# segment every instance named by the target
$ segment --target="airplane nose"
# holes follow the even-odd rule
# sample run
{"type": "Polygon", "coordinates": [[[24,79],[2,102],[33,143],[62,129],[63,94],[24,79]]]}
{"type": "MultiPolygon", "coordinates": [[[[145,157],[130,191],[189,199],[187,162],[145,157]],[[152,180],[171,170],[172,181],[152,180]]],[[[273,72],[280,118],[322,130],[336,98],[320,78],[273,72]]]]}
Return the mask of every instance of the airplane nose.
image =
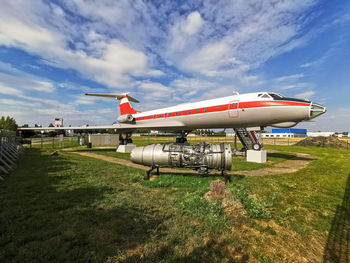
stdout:
{"type": "Polygon", "coordinates": [[[319,104],[315,103],[312,102],[310,105],[310,114],[309,118],[312,119],[317,117],[325,113],[326,111],[326,107],[323,106],[319,104]]]}

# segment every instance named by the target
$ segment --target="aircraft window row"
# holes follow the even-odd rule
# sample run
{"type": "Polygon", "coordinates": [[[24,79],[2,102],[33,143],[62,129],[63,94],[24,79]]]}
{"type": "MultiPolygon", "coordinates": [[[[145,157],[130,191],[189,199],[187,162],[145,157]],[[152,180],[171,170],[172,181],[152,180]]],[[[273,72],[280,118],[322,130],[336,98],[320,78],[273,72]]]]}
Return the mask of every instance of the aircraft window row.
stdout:
{"type": "MultiPolygon", "coordinates": [[[[135,119],[138,120],[153,119],[165,117],[176,116],[181,115],[185,115],[185,111],[180,111],[182,112],[177,112],[161,114],[157,114],[150,116],[145,116],[137,118],[135,119]]],[[[197,113],[199,113],[201,109],[203,113],[208,111],[208,108],[199,108],[194,110],[196,114],[197,113]]],[[[188,114],[192,114],[192,110],[188,110],[187,112],[188,114]]],[[[216,104],[215,109],[219,109],[220,107],[221,106],[217,105],[216,104]]],[[[233,107],[237,104],[233,103],[232,106],[233,107]]]]}

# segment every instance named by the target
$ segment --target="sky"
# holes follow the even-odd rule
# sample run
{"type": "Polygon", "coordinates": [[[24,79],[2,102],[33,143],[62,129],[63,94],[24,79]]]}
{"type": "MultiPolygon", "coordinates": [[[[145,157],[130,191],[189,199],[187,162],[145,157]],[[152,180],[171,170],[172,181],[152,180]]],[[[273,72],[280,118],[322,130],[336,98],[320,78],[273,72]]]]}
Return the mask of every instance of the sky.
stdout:
{"type": "Polygon", "coordinates": [[[288,1],[252,1],[246,0],[216,1],[201,1],[63,0],[59,1],[37,0],[1,0],[0,8],[0,115],[14,117],[19,125],[27,124],[31,125],[38,124],[46,126],[57,117],[63,117],[65,125],[95,125],[112,124],[119,115],[119,107],[115,99],[88,97],[83,93],[119,93],[128,92],[142,103],[132,105],[138,110],[144,111],[183,103],[232,95],[235,92],[244,93],[264,91],[278,92],[286,96],[312,100],[327,107],[327,113],[311,122],[300,123],[297,127],[317,131],[350,131],[350,1],[341,0],[325,1],[302,0],[288,1]]]}

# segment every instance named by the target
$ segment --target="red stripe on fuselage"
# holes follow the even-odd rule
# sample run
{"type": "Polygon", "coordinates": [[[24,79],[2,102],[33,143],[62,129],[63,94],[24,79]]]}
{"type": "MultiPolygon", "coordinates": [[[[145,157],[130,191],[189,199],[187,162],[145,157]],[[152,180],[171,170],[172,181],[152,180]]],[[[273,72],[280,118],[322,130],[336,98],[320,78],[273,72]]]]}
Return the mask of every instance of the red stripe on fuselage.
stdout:
{"type": "Polygon", "coordinates": [[[239,105],[240,108],[249,108],[262,107],[281,106],[308,106],[311,104],[307,103],[298,102],[290,101],[251,101],[247,102],[240,102],[239,105]]]}
{"type": "Polygon", "coordinates": [[[240,108],[238,109],[259,108],[269,107],[284,106],[310,106],[310,103],[306,103],[291,101],[250,101],[248,102],[240,102],[234,103],[234,107],[232,104],[227,104],[197,108],[192,109],[173,112],[162,113],[152,115],[148,115],[136,118],[136,121],[143,120],[174,117],[185,116],[205,113],[225,111],[240,108]]]}

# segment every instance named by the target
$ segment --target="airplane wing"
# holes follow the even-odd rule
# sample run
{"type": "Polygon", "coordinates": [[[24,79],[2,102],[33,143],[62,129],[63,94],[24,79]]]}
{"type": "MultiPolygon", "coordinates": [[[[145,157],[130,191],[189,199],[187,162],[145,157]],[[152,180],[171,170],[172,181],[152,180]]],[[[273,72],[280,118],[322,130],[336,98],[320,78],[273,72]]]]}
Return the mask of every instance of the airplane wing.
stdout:
{"type": "Polygon", "coordinates": [[[175,121],[164,122],[166,121],[160,123],[146,124],[148,123],[142,124],[115,124],[111,125],[93,126],[89,126],[85,125],[83,126],[61,127],[24,127],[18,128],[19,131],[24,130],[89,130],[110,129],[114,129],[118,131],[116,132],[127,132],[138,129],[142,128],[146,129],[167,130],[177,130],[184,126],[183,122],[175,121]]]}

